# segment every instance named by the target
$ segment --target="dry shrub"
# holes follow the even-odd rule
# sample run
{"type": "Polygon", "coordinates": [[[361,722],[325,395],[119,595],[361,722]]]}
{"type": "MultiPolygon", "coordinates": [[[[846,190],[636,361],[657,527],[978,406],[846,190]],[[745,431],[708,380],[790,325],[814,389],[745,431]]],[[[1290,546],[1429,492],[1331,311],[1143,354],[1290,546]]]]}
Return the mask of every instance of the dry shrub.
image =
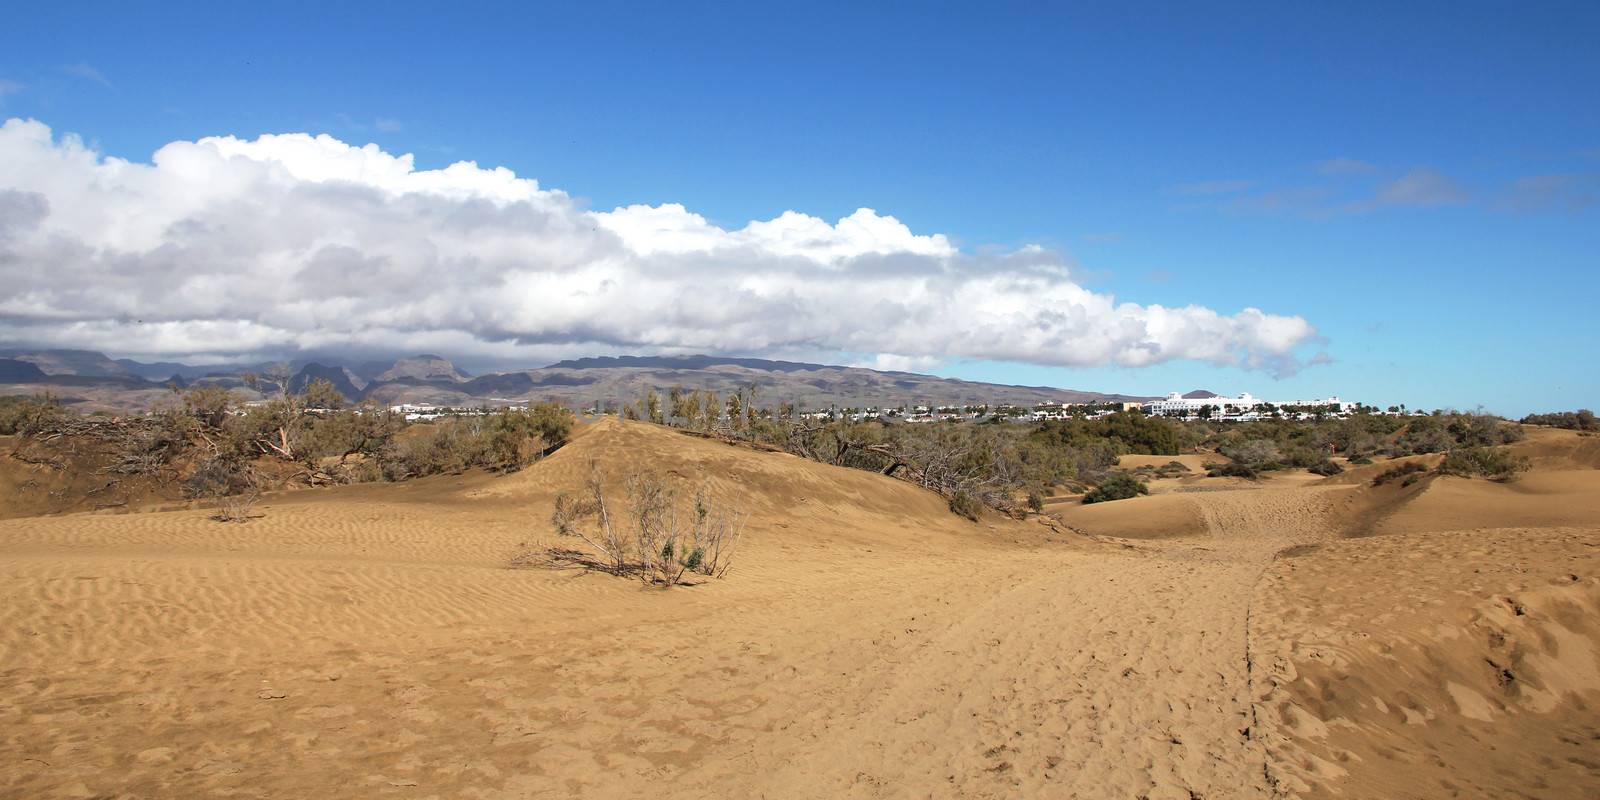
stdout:
{"type": "Polygon", "coordinates": [[[224,522],[245,522],[251,518],[254,506],[261,494],[265,481],[249,463],[234,457],[223,456],[213,458],[201,464],[186,480],[184,486],[185,493],[192,498],[210,500],[217,513],[212,518],[224,522]]]}
{"type": "Polygon", "coordinates": [[[686,543],[680,541],[681,531],[671,490],[656,476],[641,472],[634,472],[626,476],[624,481],[628,505],[634,524],[634,545],[640,564],[639,577],[647,583],[658,582],[669,586],[678,583],[686,568],[686,543]]]}
{"type": "Polygon", "coordinates": [[[1374,487],[1381,486],[1398,479],[1402,479],[1402,486],[1410,486],[1420,477],[1420,473],[1426,472],[1428,468],[1422,463],[1413,461],[1404,463],[1389,469],[1373,478],[1372,483],[1374,487]]]}
{"type": "Polygon", "coordinates": [[[52,395],[47,393],[33,397],[20,397],[16,396],[0,397],[0,435],[18,435],[29,436],[45,430],[61,420],[68,413],[61,409],[58,400],[52,395]]]}
{"type": "Polygon", "coordinates": [[[254,507],[260,495],[259,489],[253,488],[244,493],[219,497],[216,502],[217,513],[213,518],[222,522],[245,522],[251,519],[254,507]]]}
{"type": "Polygon", "coordinates": [[[1467,447],[1453,450],[1448,453],[1437,469],[1440,474],[1467,477],[1481,476],[1498,481],[1509,480],[1517,474],[1530,469],[1531,463],[1529,459],[1514,454],[1502,448],[1486,447],[1467,447]]]}
{"type": "Polygon", "coordinates": [[[588,550],[594,559],[589,565],[619,575],[629,572],[629,549],[613,519],[604,495],[603,481],[597,463],[591,461],[583,495],[576,497],[563,493],[557,497],[552,522],[560,536],[578,539],[588,550]]]}
{"type": "Polygon", "coordinates": [[[1043,493],[1036,489],[1028,491],[1026,498],[1026,505],[1029,510],[1036,513],[1040,513],[1045,509],[1044,497],[1043,493]]]}
{"type": "Polygon", "coordinates": [[[743,514],[735,510],[712,503],[706,486],[702,486],[697,492],[694,500],[695,514],[695,541],[703,554],[698,564],[691,568],[703,575],[720,578],[725,576],[731,566],[733,555],[743,535],[746,520],[743,514]]]}
{"type": "Polygon", "coordinates": [[[951,512],[975,522],[979,519],[983,503],[971,493],[963,489],[959,489],[949,494],[948,501],[951,512]]]}
{"type": "Polygon", "coordinates": [[[625,530],[614,516],[605,495],[604,480],[597,465],[591,461],[583,496],[558,495],[552,521],[561,536],[574,538],[583,544],[586,553],[552,549],[551,555],[557,563],[578,563],[618,575],[634,574],[645,584],[671,586],[682,582],[687,573],[721,578],[727,574],[744,528],[744,515],[714,503],[705,487],[697,491],[688,514],[682,514],[676,492],[658,476],[645,472],[632,472],[624,478],[626,506],[632,524],[625,530]]]}
{"type": "Polygon", "coordinates": [[[732,554],[743,532],[743,517],[714,504],[705,485],[696,490],[687,524],[680,514],[676,493],[657,476],[644,472],[636,472],[626,476],[625,485],[630,509],[634,522],[636,551],[640,560],[640,576],[642,581],[670,586],[681,582],[686,572],[721,578],[731,566],[732,554]]]}

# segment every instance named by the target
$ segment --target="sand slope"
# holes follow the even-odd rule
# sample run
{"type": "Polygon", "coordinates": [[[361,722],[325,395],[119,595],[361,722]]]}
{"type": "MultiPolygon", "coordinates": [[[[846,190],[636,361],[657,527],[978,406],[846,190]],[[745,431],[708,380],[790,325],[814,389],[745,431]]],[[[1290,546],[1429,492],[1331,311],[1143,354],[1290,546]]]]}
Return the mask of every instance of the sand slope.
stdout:
{"type": "Polygon", "coordinates": [[[1467,797],[1588,798],[1600,788],[1600,581],[1600,529],[1503,529],[1413,534],[1339,541],[1279,564],[1259,589],[1263,717],[1270,723],[1275,781],[1308,797],[1467,797]]]}
{"type": "Polygon", "coordinates": [[[1063,511],[1099,513],[1093,538],[996,518],[973,524],[949,513],[941,499],[889,478],[711,442],[642,424],[595,424],[546,461],[512,476],[469,475],[272,497],[248,525],[216,524],[199,511],[0,520],[0,796],[711,797],[1100,797],[1451,796],[1443,778],[1473,796],[1593,796],[1600,785],[1585,725],[1600,697],[1594,684],[1598,519],[1567,527],[1340,538],[1354,509],[1423,526],[1433,492],[1553,491],[1569,478],[1536,472],[1525,486],[1435,482],[1391,503],[1361,484],[1275,484],[1161,495],[1063,511]],[[547,519],[555,494],[577,486],[592,459],[609,475],[644,467],[689,488],[703,479],[752,513],[747,546],[728,579],[668,592],[581,570],[509,569],[512,559],[554,541],[547,519]],[[1510,692],[1478,664],[1493,655],[1517,676],[1510,692]],[[1541,764],[1544,789],[1509,763],[1541,764]],[[1408,781],[1400,794],[1376,792],[1388,780],[1408,781]]]}

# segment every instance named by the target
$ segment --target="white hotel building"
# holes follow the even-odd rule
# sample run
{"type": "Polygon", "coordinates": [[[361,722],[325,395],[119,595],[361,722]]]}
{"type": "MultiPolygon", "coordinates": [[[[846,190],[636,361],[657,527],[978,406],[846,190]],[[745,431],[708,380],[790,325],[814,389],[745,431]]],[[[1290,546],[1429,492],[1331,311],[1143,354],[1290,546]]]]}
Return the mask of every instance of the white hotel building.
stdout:
{"type": "Polygon", "coordinates": [[[1171,393],[1164,399],[1143,403],[1143,410],[1147,415],[1160,416],[1192,417],[1204,414],[1203,409],[1210,408],[1209,416],[1214,419],[1245,420],[1258,419],[1271,414],[1262,411],[1262,406],[1273,406],[1287,416],[1309,413],[1310,409],[1331,409],[1333,414],[1342,415],[1354,413],[1357,403],[1342,400],[1337,396],[1315,400],[1265,401],[1245,392],[1238,397],[1185,398],[1178,393],[1171,393]]]}

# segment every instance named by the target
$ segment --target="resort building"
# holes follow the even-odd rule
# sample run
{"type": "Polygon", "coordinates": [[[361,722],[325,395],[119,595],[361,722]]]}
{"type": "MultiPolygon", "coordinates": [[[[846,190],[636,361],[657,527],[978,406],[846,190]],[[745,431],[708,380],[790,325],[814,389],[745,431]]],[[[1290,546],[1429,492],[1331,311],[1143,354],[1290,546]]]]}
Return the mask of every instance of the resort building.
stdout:
{"type": "Polygon", "coordinates": [[[1185,397],[1177,393],[1171,393],[1164,399],[1144,402],[1143,409],[1146,414],[1154,416],[1197,417],[1224,420],[1248,420],[1275,417],[1301,418],[1311,416],[1319,412],[1326,415],[1342,416],[1355,412],[1357,403],[1342,400],[1337,396],[1312,400],[1265,401],[1243,392],[1239,397],[1212,396],[1208,397],[1185,397]]]}

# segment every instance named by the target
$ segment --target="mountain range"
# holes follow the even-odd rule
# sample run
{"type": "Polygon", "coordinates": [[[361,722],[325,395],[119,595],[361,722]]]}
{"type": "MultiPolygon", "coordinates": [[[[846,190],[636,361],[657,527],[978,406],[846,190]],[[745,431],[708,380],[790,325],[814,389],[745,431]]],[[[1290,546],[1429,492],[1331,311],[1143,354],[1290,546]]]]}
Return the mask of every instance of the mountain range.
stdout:
{"type": "MultiPolygon", "coordinates": [[[[388,361],[366,361],[350,366],[331,359],[290,365],[289,389],[297,392],[314,379],[327,380],[350,401],[371,400],[384,404],[417,403],[456,406],[497,405],[551,399],[577,408],[630,402],[651,388],[664,392],[673,387],[729,393],[754,386],[763,405],[790,402],[806,407],[924,404],[973,404],[1126,401],[1146,399],[1136,396],[1038,386],[1018,386],[951,379],[914,373],[797,362],[699,355],[594,357],[563,361],[541,368],[471,376],[443,356],[424,354],[388,361]]],[[[66,402],[121,412],[147,408],[175,386],[220,385],[251,398],[260,396],[246,384],[246,373],[269,374],[271,365],[194,366],[172,362],[145,363],[85,350],[0,349],[0,395],[50,391],[66,402]]]]}

